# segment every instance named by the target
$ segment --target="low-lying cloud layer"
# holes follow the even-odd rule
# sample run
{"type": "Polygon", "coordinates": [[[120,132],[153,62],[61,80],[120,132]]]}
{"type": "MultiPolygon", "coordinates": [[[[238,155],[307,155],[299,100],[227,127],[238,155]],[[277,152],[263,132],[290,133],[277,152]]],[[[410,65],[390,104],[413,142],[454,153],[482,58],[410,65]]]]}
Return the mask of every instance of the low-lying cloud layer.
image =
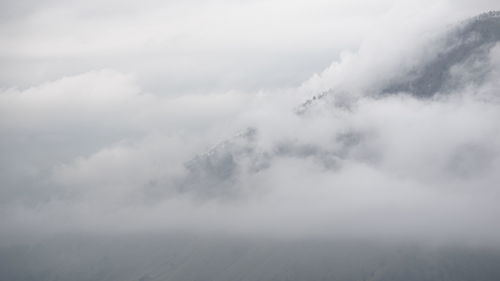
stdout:
{"type": "MultiPolygon", "coordinates": [[[[72,75],[27,87],[5,87],[0,94],[0,233],[3,244],[18,239],[72,232],[117,234],[128,233],[164,233],[180,231],[280,237],[339,237],[421,239],[492,243],[499,246],[500,154],[500,52],[499,15],[493,14],[452,26],[441,19],[445,5],[441,3],[432,10],[401,22],[407,9],[393,7],[356,51],[343,52],[333,64],[296,87],[257,91],[244,90],[178,95],[162,95],[144,90],[141,79],[132,74],[108,68],[72,75]]],[[[465,14],[460,8],[449,13],[455,16],[465,14]]],[[[15,56],[32,52],[30,45],[15,56]]],[[[10,42],[25,42],[21,34],[10,42]]],[[[4,54],[14,51],[5,46],[0,51],[4,54]]]]}

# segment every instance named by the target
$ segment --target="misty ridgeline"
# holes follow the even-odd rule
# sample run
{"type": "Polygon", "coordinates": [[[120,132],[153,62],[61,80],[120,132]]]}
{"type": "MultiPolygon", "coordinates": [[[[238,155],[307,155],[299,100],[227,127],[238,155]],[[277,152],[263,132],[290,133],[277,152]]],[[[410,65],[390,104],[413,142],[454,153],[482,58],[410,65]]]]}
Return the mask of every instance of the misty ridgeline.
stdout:
{"type": "MultiPolygon", "coordinates": [[[[218,104],[215,111],[227,111],[234,127],[213,130],[233,135],[218,142],[204,138],[203,133],[176,138],[156,132],[138,141],[144,123],[166,123],[165,110],[184,117],[182,107],[193,102],[186,124],[204,122],[200,102],[189,98],[172,101],[137,92],[139,87],[125,75],[108,70],[67,77],[25,90],[13,89],[0,94],[0,109],[7,117],[0,124],[6,137],[38,145],[44,142],[62,141],[73,133],[86,140],[82,147],[59,146],[48,153],[58,165],[40,171],[3,172],[1,208],[0,281],[88,280],[131,281],[341,280],[346,281],[500,281],[500,118],[500,12],[488,12],[423,38],[391,38],[394,42],[369,41],[356,53],[347,53],[323,72],[305,82],[298,88],[253,99],[246,96],[221,101],[236,105],[238,110],[218,104]],[[93,122],[115,128],[120,133],[136,125],[130,139],[73,161],[60,160],[76,151],[89,154],[98,141],[88,137],[86,130],[113,140],[107,127],[100,131],[90,126],[75,126],[85,114],[98,115],[100,109],[112,118],[93,122]],[[109,93],[112,106],[100,101],[100,85],[109,93]],[[44,125],[50,133],[42,139],[34,138],[44,125]],[[76,95],[83,91],[98,91],[96,95],[76,95]],[[33,117],[17,113],[29,109],[33,117]],[[65,96],[67,92],[78,93],[70,99],[65,96]],[[71,133],[57,135],[58,130],[71,133]]],[[[5,157],[15,155],[18,162],[36,156],[28,145],[20,149],[4,149],[12,144],[6,141],[2,146],[5,157]]],[[[2,163],[1,170],[14,171],[14,167],[6,166],[2,163]]]]}

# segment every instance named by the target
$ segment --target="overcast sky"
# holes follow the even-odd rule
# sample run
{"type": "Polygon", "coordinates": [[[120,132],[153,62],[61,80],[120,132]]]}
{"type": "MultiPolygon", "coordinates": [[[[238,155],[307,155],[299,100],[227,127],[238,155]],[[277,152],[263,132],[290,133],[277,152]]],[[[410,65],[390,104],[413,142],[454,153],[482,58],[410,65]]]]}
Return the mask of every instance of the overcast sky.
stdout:
{"type": "Polygon", "coordinates": [[[67,232],[116,233],[187,231],[273,236],[404,237],[493,243],[500,245],[499,205],[500,159],[500,102],[499,97],[500,45],[491,46],[478,68],[470,64],[456,65],[450,75],[459,84],[443,97],[422,100],[409,94],[374,97],[373,93],[436,57],[444,41],[439,40],[461,21],[485,11],[500,9],[500,1],[362,1],[290,0],[252,1],[161,1],[151,0],[131,1],[8,1],[0,3],[0,243],[67,232]],[[306,114],[296,114],[301,104],[326,91],[331,91],[329,102],[312,106],[306,114]],[[483,66],[489,67],[475,84],[466,82],[483,66]]]}
{"type": "Polygon", "coordinates": [[[356,50],[375,28],[398,14],[404,25],[417,23],[426,24],[445,24],[497,7],[496,1],[395,1],[389,0],[367,1],[360,0],[348,1],[303,0],[289,1],[280,0],[264,1],[159,1],[155,0],[137,1],[133,0],[121,1],[7,1],[2,1],[0,40],[0,56],[3,66],[0,73],[0,87],[29,87],[71,75],[76,75],[89,71],[109,68],[136,76],[144,90],[163,95],[173,95],[194,92],[200,93],[226,91],[234,89],[244,90],[296,86],[313,74],[328,66],[343,50],[356,50]]]}

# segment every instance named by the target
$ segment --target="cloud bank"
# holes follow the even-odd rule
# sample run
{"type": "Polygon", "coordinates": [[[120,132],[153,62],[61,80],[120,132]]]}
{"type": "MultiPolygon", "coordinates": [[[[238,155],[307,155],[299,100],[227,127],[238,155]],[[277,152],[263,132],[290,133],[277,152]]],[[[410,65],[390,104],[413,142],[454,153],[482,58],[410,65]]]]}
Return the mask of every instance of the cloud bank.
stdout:
{"type": "MultiPolygon", "coordinates": [[[[494,14],[452,25],[442,17],[461,18],[469,4],[465,1],[446,13],[450,6],[444,2],[432,5],[382,3],[376,7],[359,11],[374,16],[383,13],[357,49],[342,52],[331,65],[295,86],[296,79],[280,88],[256,90],[242,82],[239,90],[218,91],[212,86],[202,86],[185,94],[158,93],[152,90],[172,88],[141,86],[151,82],[143,76],[159,77],[158,68],[141,68],[138,62],[145,58],[144,53],[124,64],[117,63],[108,52],[130,54],[155,51],[175,41],[150,42],[151,38],[167,39],[154,33],[169,24],[159,17],[141,20],[152,11],[137,14],[141,25],[128,22],[140,34],[127,43],[108,38],[107,31],[122,39],[128,37],[114,31],[113,24],[121,25],[120,17],[99,18],[92,21],[85,20],[87,7],[67,7],[55,1],[54,10],[26,11],[23,20],[6,19],[6,29],[21,31],[1,40],[9,43],[0,50],[3,57],[21,58],[88,57],[91,65],[104,54],[104,61],[126,67],[105,68],[72,75],[65,65],[46,72],[42,78],[65,74],[33,86],[23,82],[17,87],[5,82],[0,95],[0,201],[0,232],[2,243],[63,233],[167,233],[180,231],[274,237],[343,237],[438,240],[499,244],[498,208],[500,173],[500,108],[499,89],[500,53],[499,16],[494,14]],[[91,44],[85,47],[72,35],[58,37],[62,42],[48,40],[40,47],[28,43],[42,41],[21,30],[54,13],[64,18],[68,9],[78,13],[76,34],[88,34],[91,44]],[[110,30],[99,30],[97,35],[85,32],[101,21],[112,21],[110,30]],[[137,66],[139,74],[126,71],[137,66]],[[95,36],[108,39],[97,42],[95,36]]],[[[192,25],[182,26],[189,38],[179,37],[178,49],[238,49],[247,42],[262,42],[261,50],[283,49],[293,37],[315,39],[289,50],[300,52],[335,43],[351,44],[351,38],[330,39],[307,33],[323,21],[306,21],[297,34],[257,28],[258,34],[249,34],[251,19],[238,18],[239,25],[223,32],[214,27],[227,26],[210,10],[200,18],[210,24],[212,39],[202,41],[192,25]],[[276,41],[263,39],[280,33],[276,41]]],[[[284,5],[279,0],[268,4],[257,2],[248,7],[257,14],[266,5],[262,26],[281,27],[271,16],[284,5]]],[[[36,81],[31,72],[24,77],[14,71],[10,79],[2,70],[2,81],[36,81]]],[[[204,71],[188,66],[192,79],[222,65],[214,62],[204,71]]],[[[303,7],[300,1],[287,7],[286,14],[291,17],[303,7]]],[[[318,13],[329,3],[318,1],[309,7],[318,13]]],[[[179,5],[184,13],[197,3],[180,4],[174,2],[165,5],[179,5]]],[[[336,8],[357,9],[357,5],[338,2],[336,8]]],[[[237,17],[240,6],[228,6],[231,17],[237,17]]],[[[223,4],[218,2],[208,6],[215,10],[223,4]]],[[[339,25],[356,19],[340,18],[339,25]]],[[[20,11],[12,1],[11,11],[20,11]]],[[[169,18],[177,25],[181,18],[169,18]]],[[[245,73],[244,59],[239,68],[245,73]]],[[[134,13],[126,8],[120,14],[134,13]]],[[[169,79],[169,71],[161,74],[169,79]]],[[[266,82],[257,75],[253,79],[266,82]]]]}

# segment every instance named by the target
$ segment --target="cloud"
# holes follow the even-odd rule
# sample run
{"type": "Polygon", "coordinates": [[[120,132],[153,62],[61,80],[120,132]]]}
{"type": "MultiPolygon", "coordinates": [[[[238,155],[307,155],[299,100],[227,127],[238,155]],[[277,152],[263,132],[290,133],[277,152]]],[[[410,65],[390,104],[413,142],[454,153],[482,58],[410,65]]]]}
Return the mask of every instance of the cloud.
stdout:
{"type": "MultiPolygon", "coordinates": [[[[220,233],[280,237],[384,237],[429,240],[485,241],[497,245],[500,229],[497,225],[500,137],[498,86],[499,47],[489,41],[467,48],[467,43],[447,40],[457,30],[443,25],[448,19],[441,19],[448,5],[444,2],[414,10],[412,3],[402,5],[365,8],[360,14],[385,14],[356,51],[347,51],[328,68],[296,87],[285,85],[280,89],[253,91],[215,91],[201,87],[203,93],[174,95],[152,92],[142,86],[141,75],[119,70],[106,69],[70,75],[31,87],[5,88],[0,92],[0,129],[2,134],[0,167],[2,202],[0,213],[3,236],[29,235],[38,236],[69,232],[111,233],[115,234],[141,232],[166,233],[181,230],[199,233],[220,233]],[[425,95],[418,93],[429,74],[429,66],[443,66],[441,84],[425,95]],[[450,46],[462,46],[458,59],[450,46]]],[[[299,1],[286,6],[283,24],[273,18],[285,4],[281,1],[235,5],[223,8],[233,27],[220,18],[222,3],[169,3],[183,11],[171,21],[190,36],[179,38],[179,45],[170,50],[239,50],[244,45],[271,52],[309,37],[314,40],[300,43],[289,52],[312,50],[324,39],[326,47],[339,42],[352,43],[350,38],[325,39],[321,35],[327,28],[307,33],[322,24],[329,27],[325,7],[352,10],[363,8],[362,3],[316,1],[309,5],[299,1]],[[320,18],[303,24],[295,34],[291,21],[305,7],[320,18]],[[201,19],[183,21],[181,15],[193,10],[191,5],[209,5],[206,15],[196,8],[191,16],[201,19]],[[192,23],[206,23],[209,31],[203,38],[202,27],[192,23]],[[262,11],[263,21],[257,23],[252,16],[262,11]],[[252,35],[253,23],[261,26],[252,35]]],[[[115,15],[89,21],[84,16],[88,7],[58,7],[82,13],[66,21],[78,21],[80,29],[56,42],[48,40],[45,47],[27,44],[19,51],[4,45],[3,54],[24,57],[110,57],[113,49],[125,54],[155,52],[174,41],[160,41],[155,34],[169,23],[160,18],[149,8],[137,13],[139,25],[115,15]],[[87,34],[92,44],[82,47],[80,34],[87,34]],[[110,23],[110,30],[98,30],[99,21],[110,23]],[[136,27],[137,37],[128,38],[125,31],[136,27]],[[151,38],[159,40],[145,48],[151,38]],[[97,34],[85,33],[96,29],[97,34]]],[[[220,65],[203,66],[203,60],[186,68],[195,78],[220,65]]],[[[28,31],[10,38],[11,47],[38,40],[28,31]]],[[[43,13],[55,13],[49,9],[26,17],[44,22],[43,13]]],[[[132,69],[142,59],[130,58],[132,69]]],[[[463,12],[459,9],[449,13],[452,18],[463,12]]],[[[244,74],[246,64],[235,63],[244,74]]],[[[29,20],[9,24],[30,25],[29,20]]],[[[157,80],[162,74],[152,70],[157,80]]],[[[341,18],[339,24],[352,20],[341,18]]],[[[249,78],[261,81],[258,75],[249,78]]]]}

